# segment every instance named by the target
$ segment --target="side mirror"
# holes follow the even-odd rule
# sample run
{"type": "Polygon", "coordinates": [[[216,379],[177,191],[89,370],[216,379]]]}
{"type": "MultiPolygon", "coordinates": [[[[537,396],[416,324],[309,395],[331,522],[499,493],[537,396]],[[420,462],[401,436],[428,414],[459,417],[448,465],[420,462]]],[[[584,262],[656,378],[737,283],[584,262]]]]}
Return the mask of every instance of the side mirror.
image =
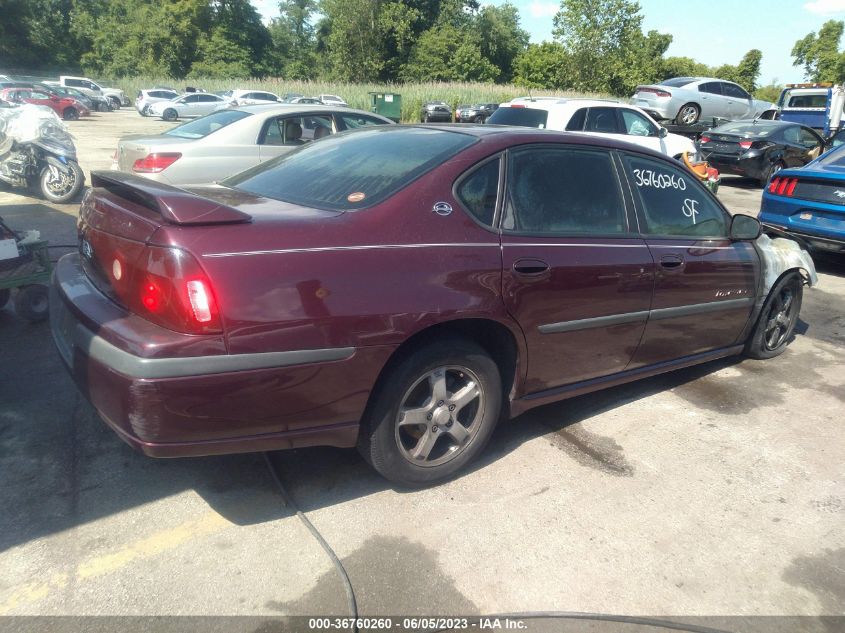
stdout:
{"type": "Polygon", "coordinates": [[[666,137],[667,136],[669,132],[668,132],[667,128],[661,126],[658,130],[658,137],[662,139],[666,137]]]}
{"type": "Polygon", "coordinates": [[[732,217],[730,228],[730,240],[737,241],[756,240],[760,235],[762,227],[758,219],[744,214],[737,214],[732,217]]]}

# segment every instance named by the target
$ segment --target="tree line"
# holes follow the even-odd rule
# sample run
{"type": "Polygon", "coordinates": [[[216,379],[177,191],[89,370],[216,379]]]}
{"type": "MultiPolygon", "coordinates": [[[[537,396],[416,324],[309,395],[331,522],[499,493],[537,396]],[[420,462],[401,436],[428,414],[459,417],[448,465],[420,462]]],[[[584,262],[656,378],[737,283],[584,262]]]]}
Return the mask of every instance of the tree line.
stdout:
{"type": "MultiPolygon", "coordinates": [[[[359,82],[467,81],[513,83],[529,88],[570,90],[629,96],[637,85],[676,76],[705,75],[735,81],[753,93],[758,87],[762,52],[750,49],[737,64],[710,67],[691,58],[665,56],[673,35],[642,29],[643,17],[639,4],[632,0],[562,0],[554,19],[553,41],[531,44],[514,4],[483,5],[477,0],[280,0],[278,17],[265,24],[250,0],[0,0],[0,62],[6,70],[77,70],[100,77],[155,76],[178,79],[199,77],[238,78],[274,76],[289,79],[322,79],[359,82]]],[[[797,42],[792,51],[796,66],[803,66],[808,80],[841,82],[845,77],[845,53],[838,52],[844,22],[830,21],[797,42]]]]}

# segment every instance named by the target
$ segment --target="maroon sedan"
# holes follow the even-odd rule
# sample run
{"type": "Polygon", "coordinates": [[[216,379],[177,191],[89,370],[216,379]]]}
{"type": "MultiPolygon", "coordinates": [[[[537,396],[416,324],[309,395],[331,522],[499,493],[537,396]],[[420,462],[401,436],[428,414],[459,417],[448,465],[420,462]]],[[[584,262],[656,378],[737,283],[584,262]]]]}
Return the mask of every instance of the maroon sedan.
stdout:
{"type": "Polygon", "coordinates": [[[754,218],[730,215],[684,166],[644,149],[606,139],[522,128],[398,126],[360,130],[332,136],[210,187],[183,190],[118,172],[95,172],[79,215],[79,252],[60,259],[52,286],[51,319],[55,342],[74,379],[110,427],[129,444],[152,456],[203,455],[321,445],[356,446],[381,474],[403,485],[422,485],[451,476],[482,451],[498,420],[543,404],[665,371],[739,353],[762,359],[782,352],[798,319],[803,285],[816,281],[813,263],[794,241],[768,239],[754,218]]]}

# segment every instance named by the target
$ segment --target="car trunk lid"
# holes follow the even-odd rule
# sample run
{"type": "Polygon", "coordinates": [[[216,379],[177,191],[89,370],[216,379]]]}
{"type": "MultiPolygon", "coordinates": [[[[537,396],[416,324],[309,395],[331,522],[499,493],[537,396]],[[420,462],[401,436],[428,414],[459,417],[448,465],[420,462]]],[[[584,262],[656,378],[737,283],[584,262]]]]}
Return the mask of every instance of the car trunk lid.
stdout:
{"type": "Polygon", "coordinates": [[[163,135],[157,136],[136,135],[124,137],[119,141],[115,158],[118,169],[123,172],[132,173],[132,168],[136,161],[145,158],[154,151],[178,152],[181,146],[194,140],[180,137],[163,135]]]}

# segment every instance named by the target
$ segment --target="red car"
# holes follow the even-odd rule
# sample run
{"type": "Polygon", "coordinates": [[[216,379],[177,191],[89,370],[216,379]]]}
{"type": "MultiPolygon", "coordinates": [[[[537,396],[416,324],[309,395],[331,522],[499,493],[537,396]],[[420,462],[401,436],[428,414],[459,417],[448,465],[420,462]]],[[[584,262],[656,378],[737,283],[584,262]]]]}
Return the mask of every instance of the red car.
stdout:
{"type": "Polygon", "coordinates": [[[202,455],[320,445],[355,447],[387,478],[404,485],[423,485],[451,476],[480,452],[501,416],[516,416],[532,407],[681,367],[744,352],[757,359],[777,355],[789,341],[798,318],[803,286],[816,280],[812,260],[793,241],[762,238],[758,221],[748,216],[733,216],[680,164],[643,148],[605,139],[547,131],[498,127],[382,126],[333,135],[212,186],[181,189],[118,172],[95,172],[79,213],[79,253],[63,257],[56,268],[50,305],[53,339],[77,383],[107,423],[128,443],[151,456],[202,455]]]}
{"type": "Polygon", "coordinates": [[[24,103],[47,106],[54,110],[59,117],[68,120],[76,120],[80,117],[89,116],[91,111],[83,104],[74,98],[64,95],[59,95],[39,87],[11,87],[0,90],[0,99],[15,103],[24,103]]]}

